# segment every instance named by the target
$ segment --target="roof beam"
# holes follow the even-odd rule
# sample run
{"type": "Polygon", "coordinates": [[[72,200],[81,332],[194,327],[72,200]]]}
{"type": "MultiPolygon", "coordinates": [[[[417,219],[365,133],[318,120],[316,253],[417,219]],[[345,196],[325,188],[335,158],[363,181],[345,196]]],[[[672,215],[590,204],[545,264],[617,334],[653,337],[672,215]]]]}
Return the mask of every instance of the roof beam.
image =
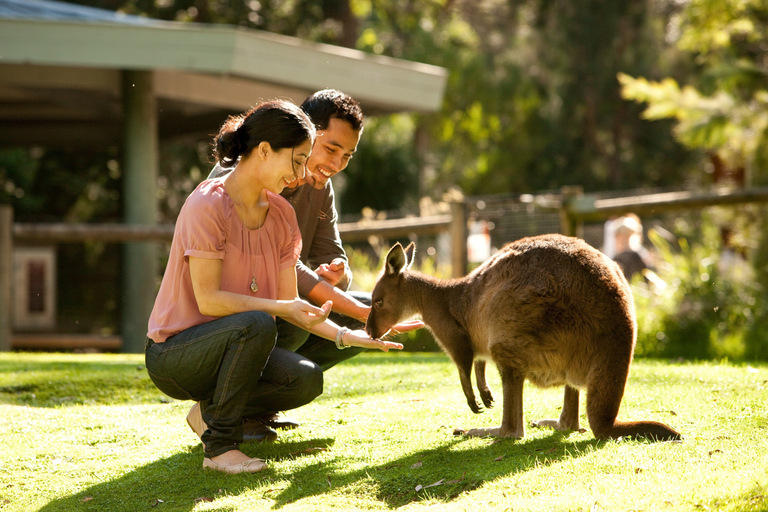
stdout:
{"type": "Polygon", "coordinates": [[[291,88],[263,82],[258,82],[228,75],[213,75],[176,71],[157,70],[155,74],[155,88],[158,98],[168,99],[232,110],[238,112],[246,110],[262,101],[276,98],[289,99],[296,103],[300,103],[315,90],[291,88]]]}
{"type": "Polygon", "coordinates": [[[127,25],[100,23],[78,23],[32,20],[0,19],[0,45],[3,49],[3,63],[73,66],[95,68],[150,70],[168,70],[227,75],[309,91],[329,87],[341,89],[363,103],[385,111],[435,111],[441,107],[447,76],[446,70],[435,66],[368,54],[355,50],[304,41],[286,36],[228,26],[159,22],[143,25],[127,25]]]}

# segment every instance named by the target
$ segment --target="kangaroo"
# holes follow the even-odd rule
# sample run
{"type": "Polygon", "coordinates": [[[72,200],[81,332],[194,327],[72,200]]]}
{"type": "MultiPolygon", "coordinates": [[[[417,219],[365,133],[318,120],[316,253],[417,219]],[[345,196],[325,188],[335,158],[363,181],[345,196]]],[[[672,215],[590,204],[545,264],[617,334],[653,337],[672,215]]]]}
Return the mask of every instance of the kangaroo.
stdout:
{"type": "Polygon", "coordinates": [[[462,388],[471,411],[482,412],[472,388],[471,377],[473,361],[480,398],[486,407],[493,406],[493,396],[485,380],[485,360],[492,360],[500,372],[503,389],[503,411],[501,427],[471,429],[465,435],[522,438],[525,434],[523,415],[523,385],[526,378],[539,387],[565,386],[564,405],[559,419],[545,419],[533,422],[534,426],[566,431],[579,429],[579,389],[587,389],[587,419],[595,438],[643,437],[655,440],[681,440],[681,435],[665,424],[652,421],[616,421],[627,380],[636,338],[636,325],[633,300],[629,286],[619,266],[581,239],[552,234],[526,238],[510,243],[466,277],[443,280],[410,270],[415,249],[413,242],[405,250],[398,242],[388,251],[382,272],[372,292],[372,307],[365,329],[372,338],[381,338],[394,325],[411,316],[419,314],[442,348],[457,365],[462,388]]]}

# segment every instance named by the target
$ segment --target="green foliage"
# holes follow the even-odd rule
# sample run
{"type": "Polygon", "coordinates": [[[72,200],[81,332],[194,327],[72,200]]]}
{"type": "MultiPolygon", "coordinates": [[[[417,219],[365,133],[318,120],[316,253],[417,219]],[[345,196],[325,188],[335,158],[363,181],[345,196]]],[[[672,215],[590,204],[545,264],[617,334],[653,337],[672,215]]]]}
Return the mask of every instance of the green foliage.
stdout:
{"type": "Polygon", "coordinates": [[[410,143],[414,134],[414,125],[412,116],[396,115],[381,118],[368,119],[356,153],[345,172],[345,184],[339,203],[342,213],[358,213],[367,207],[376,210],[396,210],[406,203],[416,204],[418,200],[418,172],[416,166],[417,158],[410,143]],[[374,195],[369,191],[378,191],[374,195]]]}
{"type": "Polygon", "coordinates": [[[757,91],[750,101],[742,102],[728,92],[720,90],[709,96],[704,96],[692,86],[680,87],[671,77],[660,82],[650,82],[642,78],[635,79],[623,74],[619,74],[619,80],[624,87],[623,92],[625,98],[650,103],[643,114],[646,119],[674,118],[678,121],[673,130],[678,139],[689,147],[717,152],[728,161],[730,165],[743,166],[745,157],[756,158],[766,142],[765,135],[768,124],[768,91],[757,91]]]}
{"type": "Polygon", "coordinates": [[[705,211],[699,219],[678,219],[676,227],[681,236],[673,244],[652,229],[647,233],[658,254],[657,272],[664,286],[647,286],[640,280],[634,282],[636,308],[638,320],[638,339],[636,352],[639,356],[693,359],[765,360],[768,353],[768,332],[765,326],[766,311],[764,305],[768,299],[768,289],[755,278],[755,269],[739,254],[738,247],[722,247],[721,234],[712,218],[725,213],[716,211],[705,211]],[[689,245],[691,237],[699,241],[689,245]]]}
{"type": "Polygon", "coordinates": [[[74,222],[85,222],[95,220],[117,220],[121,212],[120,194],[121,174],[116,155],[111,152],[72,152],[34,148],[10,148],[0,151],[0,199],[13,206],[16,217],[26,222],[48,222],[64,220],[74,222]]]}
{"type": "Polygon", "coordinates": [[[763,0],[692,0],[687,2],[674,30],[679,31],[678,47],[696,56],[699,72],[688,77],[691,83],[681,88],[676,80],[670,78],[660,81],[651,81],[620,74],[624,97],[649,104],[643,115],[650,119],[672,118],[676,121],[675,134],[680,141],[689,147],[715,152],[732,167],[749,166],[755,171],[754,182],[765,183],[768,177],[764,171],[768,144],[768,88],[766,84],[768,47],[764,43],[768,36],[768,4],[763,0]]]}
{"type": "Polygon", "coordinates": [[[272,1],[240,0],[68,0],[73,3],[108,9],[134,15],[144,15],[152,18],[182,22],[228,24],[260,29],[310,40],[345,46],[352,46],[355,38],[356,22],[350,10],[348,2],[332,2],[309,0],[292,0],[272,1]]]}
{"type": "Polygon", "coordinates": [[[575,3],[566,1],[486,2],[416,2],[404,0],[359,1],[353,3],[353,10],[361,19],[360,49],[447,67],[449,74],[444,106],[439,115],[419,115],[417,132],[421,195],[438,198],[453,185],[460,185],[467,194],[523,192],[558,188],[565,184],[580,184],[589,190],[678,184],[690,169],[690,154],[676,144],[665,127],[652,129],[638,116],[640,110],[621,100],[615,76],[618,71],[679,69],[664,41],[664,29],[675,12],[655,10],[649,4],[587,0],[575,3]]]}

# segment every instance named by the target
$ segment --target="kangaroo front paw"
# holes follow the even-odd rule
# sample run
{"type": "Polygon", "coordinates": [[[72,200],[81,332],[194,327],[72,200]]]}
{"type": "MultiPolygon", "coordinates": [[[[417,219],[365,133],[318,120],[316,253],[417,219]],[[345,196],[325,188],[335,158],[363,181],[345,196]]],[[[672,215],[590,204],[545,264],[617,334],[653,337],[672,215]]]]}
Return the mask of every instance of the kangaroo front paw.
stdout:
{"type": "Polygon", "coordinates": [[[480,389],[479,391],[483,404],[488,408],[492,408],[494,404],[494,399],[490,390],[491,389],[480,389]]]}
{"type": "Polygon", "coordinates": [[[468,400],[468,405],[471,410],[476,414],[480,414],[480,413],[484,412],[484,408],[475,401],[473,400],[468,400]]]}

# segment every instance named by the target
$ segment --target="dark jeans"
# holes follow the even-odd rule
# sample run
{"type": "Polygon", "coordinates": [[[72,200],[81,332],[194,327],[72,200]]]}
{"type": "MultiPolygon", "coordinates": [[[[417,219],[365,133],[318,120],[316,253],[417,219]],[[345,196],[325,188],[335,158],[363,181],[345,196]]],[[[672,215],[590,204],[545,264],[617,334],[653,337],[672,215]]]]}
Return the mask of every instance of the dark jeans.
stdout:
{"type": "MultiPolygon", "coordinates": [[[[145,359],[149,376],[160,390],[173,398],[199,401],[203,419],[209,428],[202,436],[206,457],[213,457],[236,448],[243,438],[243,418],[260,416],[272,411],[293,409],[309,403],[322,393],[323,381],[322,370],[310,360],[283,348],[275,348],[276,339],[294,335],[293,331],[278,330],[275,320],[264,312],[252,311],[220,318],[185,330],[167,339],[164,343],[156,344],[148,340],[145,359]]],[[[286,337],[285,343],[296,343],[286,337]]]]}
{"type": "MultiPolygon", "coordinates": [[[[310,333],[292,325],[288,324],[292,328],[304,333],[304,338],[298,333],[291,336],[293,342],[291,346],[285,346],[278,339],[278,346],[291,350],[315,363],[324,371],[329,369],[339,363],[355,356],[369,349],[358,347],[351,347],[341,350],[337,348],[334,342],[310,333]]],[[[352,329],[364,329],[364,323],[352,318],[336,313],[331,313],[329,319],[338,325],[352,329]]],[[[359,301],[367,305],[371,304],[371,293],[359,292],[348,292],[359,301]]]]}

